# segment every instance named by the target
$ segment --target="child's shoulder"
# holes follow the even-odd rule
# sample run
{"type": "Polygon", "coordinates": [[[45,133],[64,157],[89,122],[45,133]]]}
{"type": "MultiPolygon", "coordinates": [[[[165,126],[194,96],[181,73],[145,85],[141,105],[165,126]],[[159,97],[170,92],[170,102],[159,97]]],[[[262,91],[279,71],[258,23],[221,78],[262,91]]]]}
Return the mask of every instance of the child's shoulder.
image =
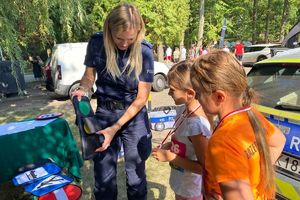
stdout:
{"type": "Polygon", "coordinates": [[[210,123],[206,117],[202,116],[195,116],[188,118],[187,122],[187,126],[190,132],[197,134],[201,134],[205,136],[210,136],[211,134],[211,128],[210,123]]]}

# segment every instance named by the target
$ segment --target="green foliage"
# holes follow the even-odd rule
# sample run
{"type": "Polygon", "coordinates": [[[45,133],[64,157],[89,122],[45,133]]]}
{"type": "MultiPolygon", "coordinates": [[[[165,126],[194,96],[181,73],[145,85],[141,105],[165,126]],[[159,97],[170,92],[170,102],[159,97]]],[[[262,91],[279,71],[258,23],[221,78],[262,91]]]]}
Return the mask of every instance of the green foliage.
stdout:
{"type": "MultiPolygon", "coordinates": [[[[29,54],[37,55],[41,55],[45,60],[46,56],[46,49],[51,47],[56,43],[87,41],[92,32],[102,31],[104,20],[110,10],[116,5],[123,1],[117,0],[33,0],[28,1],[20,0],[2,0],[0,6],[0,46],[7,59],[14,60],[27,60],[29,54]]],[[[184,34],[184,41],[186,46],[196,43],[198,35],[200,0],[146,0],[128,0],[139,8],[146,24],[146,39],[155,45],[161,45],[178,46],[184,34]]],[[[227,18],[227,27],[225,39],[231,41],[238,39],[245,40],[251,40],[253,28],[252,17],[253,13],[253,0],[205,0],[205,7],[204,38],[204,44],[210,44],[215,41],[219,41],[220,33],[224,18],[227,18]]],[[[257,18],[256,37],[259,42],[264,40],[264,36],[267,13],[270,13],[271,19],[269,25],[269,41],[273,42],[277,41],[281,38],[280,33],[284,0],[272,0],[271,8],[267,9],[267,1],[258,0],[257,13],[257,18]]],[[[295,24],[300,21],[300,1],[296,0],[290,0],[289,14],[286,26],[284,27],[286,33],[295,24]]]]}
{"type": "Polygon", "coordinates": [[[190,12],[189,4],[187,0],[177,0],[179,1],[165,0],[163,1],[159,0],[139,1],[133,1],[139,9],[140,8],[142,14],[146,25],[147,31],[147,39],[154,44],[158,45],[159,44],[169,45],[171,46],[176,45],[178,46],[182,38],[182,33],[186,29],[190,12]]]}
{"type": "Polygon", "coordinates": [[[85,12],[80,3],[80,1],[74,0],[35,0],[29,1],[17,0],[13,1],[7,0],[3,0],[0,6],[0,25],[1,31],[0,36],[0,45],[5,55],[7,55],[8,59],[15,60],[20,60],[27,59],[28,55],[32,54],[35,55],[42,55],[45,59],[46,53],[46,48],[52,47],[54,43],[78,41],[87,38],[84,24],[87,20],[85,18],[85,12]]]}

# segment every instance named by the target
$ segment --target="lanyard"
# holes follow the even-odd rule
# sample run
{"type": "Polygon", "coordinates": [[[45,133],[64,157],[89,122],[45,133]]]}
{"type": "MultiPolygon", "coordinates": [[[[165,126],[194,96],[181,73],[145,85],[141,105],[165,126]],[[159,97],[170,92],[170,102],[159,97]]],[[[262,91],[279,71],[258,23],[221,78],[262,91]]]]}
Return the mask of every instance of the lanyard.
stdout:
{"type": "Polygon", "coordinates": [[[161,148],[164,143],[168,137],[174,134],[175,132],[179,127],[185,120],[186,119],[201,107],[201,104],[196,107],[196,108],[186,115],[183,116],[183,113],[184,113],[186,109],[184,110],[182,114],[181,114],[179,118],[176,119],[171,129],[168,133],[167,135],[162,141],[159,145],[158,148],[161,148]]]}
{"type": "Polygon", "coordinates": [[[218,124],[215,128],[213,132],[214,133],[224,120],[226,118],[235,114],[251,110],[251,107],[249,106],[245,106],[247,107],[243,107],[237,110],[231,112],[227,114],[220,120],[218,124]]]}

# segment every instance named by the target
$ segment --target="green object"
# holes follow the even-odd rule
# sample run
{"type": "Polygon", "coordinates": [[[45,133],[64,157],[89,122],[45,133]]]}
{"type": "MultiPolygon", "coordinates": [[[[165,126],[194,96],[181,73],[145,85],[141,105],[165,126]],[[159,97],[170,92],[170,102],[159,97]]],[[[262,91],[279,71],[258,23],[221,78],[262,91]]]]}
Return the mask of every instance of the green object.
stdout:
{"type": "Polygon", "coordinates": [[[91,109],[90,108],[90,104],[88,102],[84,101],[80,101],[79,104],[79,109],[82,114],[86,116],[90,113],[91,109]]]}
{"type": "Polygon", "coordinates": [[[0,183],[12,180],[12,178],[18,174],[18,169],[23,166],[32,163],[39,161],[42,159],[51,158],[57,165],[66,170],[68,176],[72,177],[75,181],[79,181],[81,177],[80,168],[84,165],[69,126],[66,120],[62,118],[58,118],[46,125],[29,130],[12,134],[0,136],[0,183]]]}

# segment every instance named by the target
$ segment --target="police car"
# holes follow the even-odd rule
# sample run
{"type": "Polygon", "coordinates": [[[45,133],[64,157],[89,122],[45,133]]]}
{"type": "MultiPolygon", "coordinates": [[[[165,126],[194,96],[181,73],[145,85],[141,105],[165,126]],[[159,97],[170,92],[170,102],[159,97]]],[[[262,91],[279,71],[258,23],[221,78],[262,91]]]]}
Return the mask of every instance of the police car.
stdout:
{"type": "Polygon", "coordinates": [[[166,129],[170,129],[173,128],[175,120],[177,113],[177,107],[175,106],[160,106],[162,107],[157,107],[152,110],[151,111],[149,114],[151,129],[154,130],[158,131],[162,131],[166,129]]]}
{"type": "Polygon", "coordinates": [[[248,80],[249,86],[255,89],[259,93],[260,97],[259,105],[253,105],[261,112],[273,123],[281,129],[285,135],[286,139],[286,143],[282,154],[276,163],[276,199],[300,199],[300,47],[282,52],[271,58],[256,63],[248,74],[248,80]]]}

